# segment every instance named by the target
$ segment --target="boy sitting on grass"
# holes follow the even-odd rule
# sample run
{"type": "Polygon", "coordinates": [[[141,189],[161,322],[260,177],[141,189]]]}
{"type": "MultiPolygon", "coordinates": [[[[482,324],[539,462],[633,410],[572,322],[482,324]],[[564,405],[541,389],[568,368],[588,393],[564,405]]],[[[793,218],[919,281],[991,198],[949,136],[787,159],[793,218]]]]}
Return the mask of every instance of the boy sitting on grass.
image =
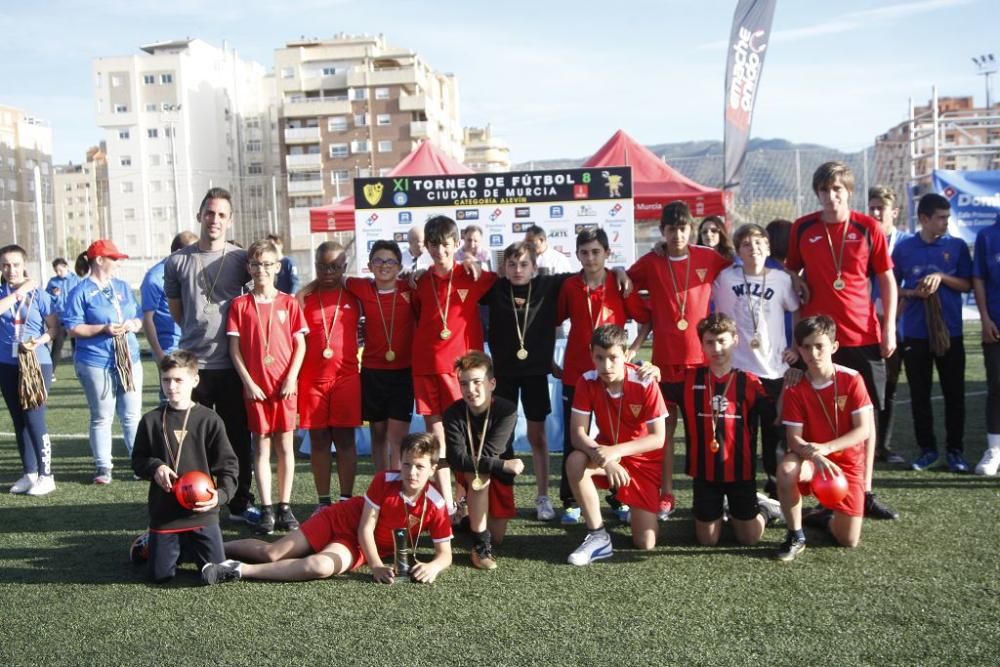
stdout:
{"type": "Polygon", "coordinates": [[[859,544],[865,507],[865,490],[872,474],[873,441],[867,438],[873,426],[873,407],[861,376],[857,371],[833,363],[832,357],[838,348],[835,323],[829,316],[819,315],[804,319],[796,325],[794,333],[800,356],[807,366],[805,377],[798,383],[785,389],[782,416],[787,432],[788,451],[778,469],[778,491],[783,513],[788,527],[786,539],[775,554],[778,560],[791,561],[806,548],[806,541],[802,526],[802,507],[799,483],[808,483],[817,475],[827,476],[843,474],[848,481],[848,493],[841,501],[826,508],[810,522],[825,526],[841,546],[852,548],[859,544]]]}
{"type": "Polygon", "coordinates": [[[155,583],[165,583],[173,578],[182,552],[193,557],[198,567],[224,558],[222,534],[218,524],[218,506],[229,502],[237,486],[238,460],[228,440],[223,420],[212,410],[192,401],[192,392],[199,382],[198,361],[194,354],[185,350],[175,350],[162,358],[159,365],[162,390],[168,402],[145,414],[140,421],[132,454],[132,465],[136,476],[151,480],[148,496],[149,526],[149,575],[155,583]],[[194,509],[188,510],[179,504],[173,492],[173,485],[180,476],[191,471],[202,471],[214,478],[216,486],[210,499],[196,503],[194,509]]]}
{"type": "Polygon", "coordinates": [[[206,564],[202,570],[202,580],[209,585],[243,578],[279,581],[301,581],[325,578],[356,569],[367,562],[376,582],[393,583],[396,574],[382,559],[394,553],[393,531],[405,527],[412,552],[416,556],[421,532],[428,531],[434,546],[434,559],[424,562],[419,561],[410,569],[410,577],[417,582],[432,583],[440,573],[451,564],[451,527],[446,505],[440,493],[428,483],[435,471],[439,448],[436,439],[426,432],[406,435],[401,444],[401,470],[377,472],[363,499],[358,496],[325,507],[304,522],[300,529],[271,544],[257,539],[246,539],[225,543],[225,555],[232,559],[206,564]]]}
{"type": "Polygon", "coordinates": [[[574,496],[580,505],[588,533],[584,541],[568,558],[569,564],[581,566],[611,556],[613,551],[610,537],[603,524],[597,488],[613,488],[619,501],[631,506],[630,521],[633,542],[637,548],[647,550],[655,547],[667,410],[654,372],[643,377],[636,366],[625,363],[628,346],[625,330],[617,325],[602,325],[595,330],[591,342],[592,357],[595,368],[583,374],[576,385],[571,420],[571,439],[575,449],[567,460],[567,473],[574,496]],[[590,437],[588,429],[592,415],[599,431],[596,439],[590,437]]]}
{"type": "Polygon", "coordinates": [[[713,546],[718,543],[723,525],[724,499],[728,499],[731,522],[737,540],[744,545],[757,544],[769,519],[780,519],[780,506],[773,500],[757,495],[755,490],[757,413],[766,397],[763,385],[754,374],[733,368],[732,359],[739,340],[735,321],[726,314],[715,313],[700,321],[697,326],[707,364],[665,379],[667,400],[680,406],[684,418],[687,449],[687,474],[693,478],[693,508],[696,538],[699,544],[713,546]]]}

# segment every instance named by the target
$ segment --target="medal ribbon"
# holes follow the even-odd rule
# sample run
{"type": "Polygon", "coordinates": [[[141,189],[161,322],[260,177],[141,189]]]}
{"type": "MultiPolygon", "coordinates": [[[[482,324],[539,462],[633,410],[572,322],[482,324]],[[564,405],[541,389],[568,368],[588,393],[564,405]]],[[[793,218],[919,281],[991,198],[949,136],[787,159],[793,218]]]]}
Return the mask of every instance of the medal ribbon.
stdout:
{"type": "Polygon", "coordinates": [[[834,247],[827,223],[823,223],[830,250],[831,256],[837,276],[836,280],[841,280],[842,274],[842,266],[844,250],[846,243],[846,238],[850,220],[842,224],[844,224],[839,255],[835,254],[834,247]]]}
{"type": "Polygon", "coordinates": [[[758,305],[756,309],[753,306],[751,295],[751,287],[744,269],[742,272],[747,299],[747,309],[752,321],[754,338],[756,337],[759,329],[759,323],[763,315],[763,311],[764,295],[766,291],[766,276],[768,271],[765,267],[762,274],[761,293],[758,299],[758,305]]]}
{"type": "Polygon", "coordinates": [[[712,428],[712,440],[721,446],[721,444],[718,440],[717,435],[725,415],[725,410],[717,410],[715,406],[715,398],[718,397],[725,399],[728,393],[735,375],[735,371],[731,370],[724,386],[721,394],[716,394],[715,391],[718,382],[710,370],[708,373],[708,377],[712,384],[712,388],[710,400],[710,409],[712,416],[711,424],[712,428]]]}
{"type": "Polygon", "coordinates": [[[819,391],[811,383],[809,383],[823,412],[826,420],[831,429],[833,429],[834,438],[839,437],[839,414],[837,406],[838,398],[837,376],[835,368],[832,382],[833,386],[833,404],[834,412],[832,420],[819,391]]]}
{"type": "Polygon", "coordinates": [[[471,427],[472,415],[467,404],[466,409],[466,417],[467,415],[466,428],[469,448],[474,460],[474,465],[475,479],[479,481],[479,463],[481,459],[484,447],[492,406],[492,401],[487,409],[479,441],[478,451],[474,449],[474,442],[471,427]]]}
{"type": "Polygon", "coordinates": [[[382,325],[385,335],[389,352],[393,350],[393,336],[395,319],[397,296],[398,290],[395,284],[392,293],[392,306],[391,310],[390,321],[388,325],[386,323],[384,312],[381,302],[381,295],[377,286],[373,280],[372,287],[375,293],[375,299],[380,315],[382,325]]]}
{"type": "MultiPolygon", "coordinates": [[[[223,271],[226,254],[228,248],[228,244],[223,247],[222,255],[220,261],[220,266],[205,296],[208,303],[214,303],[213,299],[215,287],[223,271]]],[[[203,264],[201,258],[201,252],[198,248],[193,254],[201,272],[205,277],[206,286],[207,284],[207,270],[203,264]]]]}
{"type": "Polygon", "coordinates": [[[187,433],[187,425],[194,403],[186,411],[181,430],[181,436],[178,440],[175,436],[178,441],[176,455],[171,452],[170,440],[168,436],[167,423],[167,415],[168,407],[164,405],[162,416],[161,428],[168,454],[172,455],[172,470],[177,473],[179,461],[184,443],[187,433]]]}
{"type": "Polygon", "coordinates": [[[325,349],[331,349],[330,342],[332,335],[335,330],[336,322],[339,315],[344,289],[340,289],[334,315],[331,323],[328,329],[325,314],[325,310],[322,298],[322,291],[317,289],[316,296],[320,306],[321,321],[323,325],[325,345],[325,349]]]}
{"type": "Polygon", "coordinates": [[[687,263],[683,291],[679,291],[677,281],[672,268],[674,262],[669,257],[666,259],[668,272],[670,276],[681,320],[685,319],[685,314],[688,295],[689,283],[692,260],[690,251],[687,256],[687,263]]]}
{"type": "Polygon", "coordinates": [[[515,321],[515,330],[517,334],[520,345],[520,349],[525,349],[524,341],[528,325],[529,312],[532,289],[532,282],[529,282],[527,296],[524,307],[524,314],[525,316],[523,328],[520,323],[518,316],[518,310],[513,291],[513,285],[510,286],[510,293],[512,309],[515,321]]]}
{"type": "Polygon", "coordinates": [[[252,295],[254,306],[258,321],[258,326],[260,330],[263,342],[264,354],[265,359],[270,356],[269,352],[269,348],[271,337],[273,315],[277,305],[277,292],[274,299],[270,302],[266,332],[265,334],[264,326],[260,314],[256,295],[252,295]]]}
{"type": "Polygon", "coordinates": [[[452,290],[452,282],[455,271],[455,267],[453,267],[449,275],[446,299],[444,310],[441,309],[441,305],[436,285],[435,277],[432,270],[430,274],[432,290],[437,309],[441,318],[443,330],[448,330],[447,316],[450,306],[450,302],[452,290]]]}

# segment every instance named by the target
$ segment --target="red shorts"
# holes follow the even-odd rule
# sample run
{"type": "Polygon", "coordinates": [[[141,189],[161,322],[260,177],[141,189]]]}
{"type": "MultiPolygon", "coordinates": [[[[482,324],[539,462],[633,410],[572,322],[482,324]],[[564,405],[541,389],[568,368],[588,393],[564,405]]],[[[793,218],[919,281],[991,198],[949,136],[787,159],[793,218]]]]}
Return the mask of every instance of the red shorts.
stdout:
{"type": "Polygon", "coordinates": [[[442,415],[453,404],[461,398],[461,392],[457,376],[453,373],[444,374],[414,375],[413,380],[414,395],[418,414],[423,415],[442,415]]]}
{"type": "Polygon", "coordinates": [[[294,431],[296,427],[296,399],[294,396],[286,399],[270,398],[263,401],[253,401],[244,399],[247,415],[249,430],[255,434],[265,434],[294,431]]]}
{"type": "Polygon", "coordinates": [[[331,380],[317,381],[307,377],[300,377],[298,388],[298,409],[301,429],[340,428],[353,428],[361,425],[361,385],[360,374],[354,373],[331,380]]]}
{"type": "Polygon", "coordinates": [[[853,517],[864,517],[865,489],[863,477],[856,477],[845,473],[848,483],[848,493],[841,501],[828,507],[828,509],[853,517]]]}
{"type": "MultiPolygon", "coordinates": [[[[508,519],[516,517],[517,513],[514,497],[513,486],[492,478],[488,487],[489,498],[488,505],[488,516],[496,519],[508,519]]],[[[455,471],[455,481],[468,489],[465,472],[455,471]]]]}
{"type": "MultiPolygon", "coordinates": [[[[657,462],[638,462],[632,457],[624,457],[618,462],[627,471],[630,477],[629,485],[617,489],[615,493],[616,497],[620,502],[655,514],[659,510],[660,486],[662,475],[662,465],[657,462]]],[[[605,489],[610,488],[606,474],[593,475],[593,481],[598,488],[605,489]]]]}
{"type": "Polygon", "coordinates": [[[341,502],[325,507],[302,523],[300,530],[309,543],[314,552],[318,553],[331,544],[341,544],[350,551],[352,558],[351,570],[355,570],[367,562],[358,544],[357,533],[364,501],[363,497],[355,497],[356,500],[341,502]]]}

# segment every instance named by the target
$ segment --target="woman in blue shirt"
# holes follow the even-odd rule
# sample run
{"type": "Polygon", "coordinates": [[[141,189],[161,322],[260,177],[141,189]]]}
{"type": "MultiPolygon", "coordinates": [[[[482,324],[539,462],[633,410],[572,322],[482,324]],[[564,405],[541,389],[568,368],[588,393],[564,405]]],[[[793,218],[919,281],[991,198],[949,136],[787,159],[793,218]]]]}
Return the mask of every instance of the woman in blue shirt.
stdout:
{"type": "Polygon", "coordinates": [[[135,333],[142,328],[140,308],[128,284],[113,277],[119,260],[127,258],[110,240],[98,240],[91,244],[86,253],[90,272],[69,295],[63,317],[66,328],[77,341],[74,353],[75,369],[87,398],[90,410],[89,438],[96,467],[95,484],[104,485],[111,483],[112,457],[112,425],[114,414],[118,414],[127,450],[131,453],[137,427],[141,414],[142,368],[139,358],[139,348],[135,333]],[[114,338],[120,335],[128,346],[133,388],[130,392],[124,384],[117,364],[114,338]]]}
{"type": "Polygon", "coordinates": [[[17,355],[20,350],[34,351],[40,365],[42,377],[47,391],[52,372],[52,364],[47,343],[50,338],[49,331],[55,326],[56,318],[51,306],[51,299],[25,274],[26,252],[18,245],[8,245],[0,249],[0,271],[3,281],[0,291],[0,388],[12,419],[24,474],[9,490],[16,494],[45,495],[55,489],[51,466],[51,448],[45,420],[46,404],[24,411],[19,400],[20,369],[17,355]]]}

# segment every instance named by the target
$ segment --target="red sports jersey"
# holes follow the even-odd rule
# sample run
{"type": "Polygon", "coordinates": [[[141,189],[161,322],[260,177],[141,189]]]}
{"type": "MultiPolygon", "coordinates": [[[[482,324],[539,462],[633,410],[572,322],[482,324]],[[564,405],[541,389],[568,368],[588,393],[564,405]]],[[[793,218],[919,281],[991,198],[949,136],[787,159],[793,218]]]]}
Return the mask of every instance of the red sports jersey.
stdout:
{"type": "Polygon", "coordinates": [[[365,278],[347,278],[346,289],[360,301],[365,317],[365,345],[362,356],[362,366],[366,368],[383,369],[410,369],[412,357],[412,345],[415,321],[412,303],[412,295],[408,282],[401,280],[396,280],[396,288],[394,292],[381,293],[376,286],[374,280],[365,278]],[[395,358],[390,362],[385,355],[391,349],[395,358]],[[387,333],[391,335],[391,347],[387,339],[387,333]]]}
{"type": "Polygon", "coordinates": [[[304,300],[304,314],[309,327],[309,333],[306,338],[307,350],[300,377],[300,384],[333,380],[351,374],[359,374],[357,336],[358,321],[361,311],[357,299],[346,290],[336,289],[332,290],[318,290],[307,295],[304,300]],[[333,356],[327,359],[323,353],[328,346],[333,356]]]}
{"type": "Polygon", "coordinates": [[[479,300],[492,286],[496,279],[496,274],[484,271],[477,282],[463,265],[456,265],[453,270],[450,303],[448,297],[449,276],[443,278],[433,275],[433,269],[427,271],[418,282],[415,294],[418,317],[416,330],[413,340],[413,352],[412,367],[414,375],[453,374],[455,360],[470,350],[483,350],[484,340],[478,305],[479,300]],[[441,337],[443,326],[441,314],[448,304],[446,316],[447,325],[450,335],[446,340],[441,337]],[[437,301],[434,295],[436,289],[437,301]]]}
{"type": "MultiPolygon", "coordinates": [[[[595,440],[604,446],[613,444],[617,425],[617,443],[627,443],[649,434],[647,423],[667,417],[667,409],[658,385],[651,379],[642,381],[635,366],[626,363],[626,377],[621,395],[612,397],[594,369],[583,373],[577,383],[572,408],[573,412],[593,416],[599,432],[595,440]]],[[[630,458],[642,462],[658,462],[662,460],[662,447],[630,458]]]]}
{"type": "Polygon", "coordinates": [[[730,262],[709,247],[689,245],[687,257],[677,259],[667,258],[651,252],[640,258],[628,271],[637,289],[648,290],[654,337],[652,362],[660,367],[701,365],[705,361],[697,331],[697,323],[709,314],[712,285],[716,277],[730,262]],[[683,331],[677,327],[680,318],[680,304],[686,297],[684,314],[688,327],[683,331]]]}
{"type": "Polygon", "coordinates": [[[296,333],[308,334],[309,327],[295,298],[279,291],[271,303],[256,303],[253,294],[242,295],[232,301],[228,312],[227,335],[238,337],[240,351],[251,378],[269,396],[276,396],[288,372],[294,348],[293,338],[296,333]],[[274,360],[271,364],[264,364],[264,358],[269,355],[274,360]],[[269,336],[266,353],[264,342],[265,336],[269,336]],[[268,320],[272,323],[268,334],[268,320]]]}
{"type": "Polygon", "coordinates": [[[735,369],[718,379],[707,366],[687,369],[682,373],[666,378],[668,399],[682,406],[687,452],[686,473],[691,477],[713,482],[751,481],[755,478],[756,427],[753,415],[758,399],[767,396],[763,386],[755,374],[735,369]],[[714,437],[719,450],[712,452],[713,419],[716,419],[714,437]],[[718,416],[713,416],[713,404],[718,416]]]}
{"type": "MultiPolygon", "coordinates": [[[[836,397],[836,410],[834,410],[835,399],[834,382],[829,382],[815,389],[806,376],[795,386],[787,388],[784,393],[782,418],[785,426],[802,426],[802,436],[805,441],[822,444],[828,442],[853,429],[852,416],[864,410],[871,409],[872,405],[861,375],[850,368],[835,365],[836,397]],[[831,420],[837,428],[831,428],[831,420]]],[[[865,470],[865,442],[863,438],[855,445],[831,454],[828,458],[841,467],[849,477],[863,477],[865,470]]]]}
{"type": "Polygon", "coordinates": [[[636,290],[626,299],[622,299],[615,274],[608,270],[605,284],[593,291],[588,288],[582,273],[568,279],[562,284],[557,303],[557,322],[561,323],[568,318],[571,324],[563,364],[562,383],[566,386],[575,387],[580,375],[593,367],[590,349],[590,342],[594,328],[606,324],[616,324],[623,327],[629,318],[641,321],[648,319],[648,310],[643,306],[636,290]]]}
{"type": "Polygon", "coordinates": [[[399,471],[382,471],[375,475],[365,495],[365,502],[379,511],[374,533],[375,544],[380,555],[392,554],[394,549],[393,530],[400,528],[409,528],[411,544],[416,541],[423,515],[422,530],[429,532],[432,542],[437,543],[452,539],[451,523],[445,502],[437,489],[429,484],[412,505],[407,503],[403,497],[399,471]]]}
{"type": "Polygon", "coordinates": [[[869,275],[890,271],[893,267],[885,239],[876,220],[859,212],[851,211],[849,223],[826,224],[820,218],[820,213],[816,212],[796,220],[791,230],[786,264],[791,271],[805,270],[805,277],[810,289],[810,302],[801,305],[800,317],[826,314],[837,322],[837,337],[843,347],[856,347],[880,343],[880,328],[871,297],[869,275]],[[842,253],[841,278],[845,284],[842,290],[835,289],[834,284],[838,277],[836,265],[842,253]]]}

